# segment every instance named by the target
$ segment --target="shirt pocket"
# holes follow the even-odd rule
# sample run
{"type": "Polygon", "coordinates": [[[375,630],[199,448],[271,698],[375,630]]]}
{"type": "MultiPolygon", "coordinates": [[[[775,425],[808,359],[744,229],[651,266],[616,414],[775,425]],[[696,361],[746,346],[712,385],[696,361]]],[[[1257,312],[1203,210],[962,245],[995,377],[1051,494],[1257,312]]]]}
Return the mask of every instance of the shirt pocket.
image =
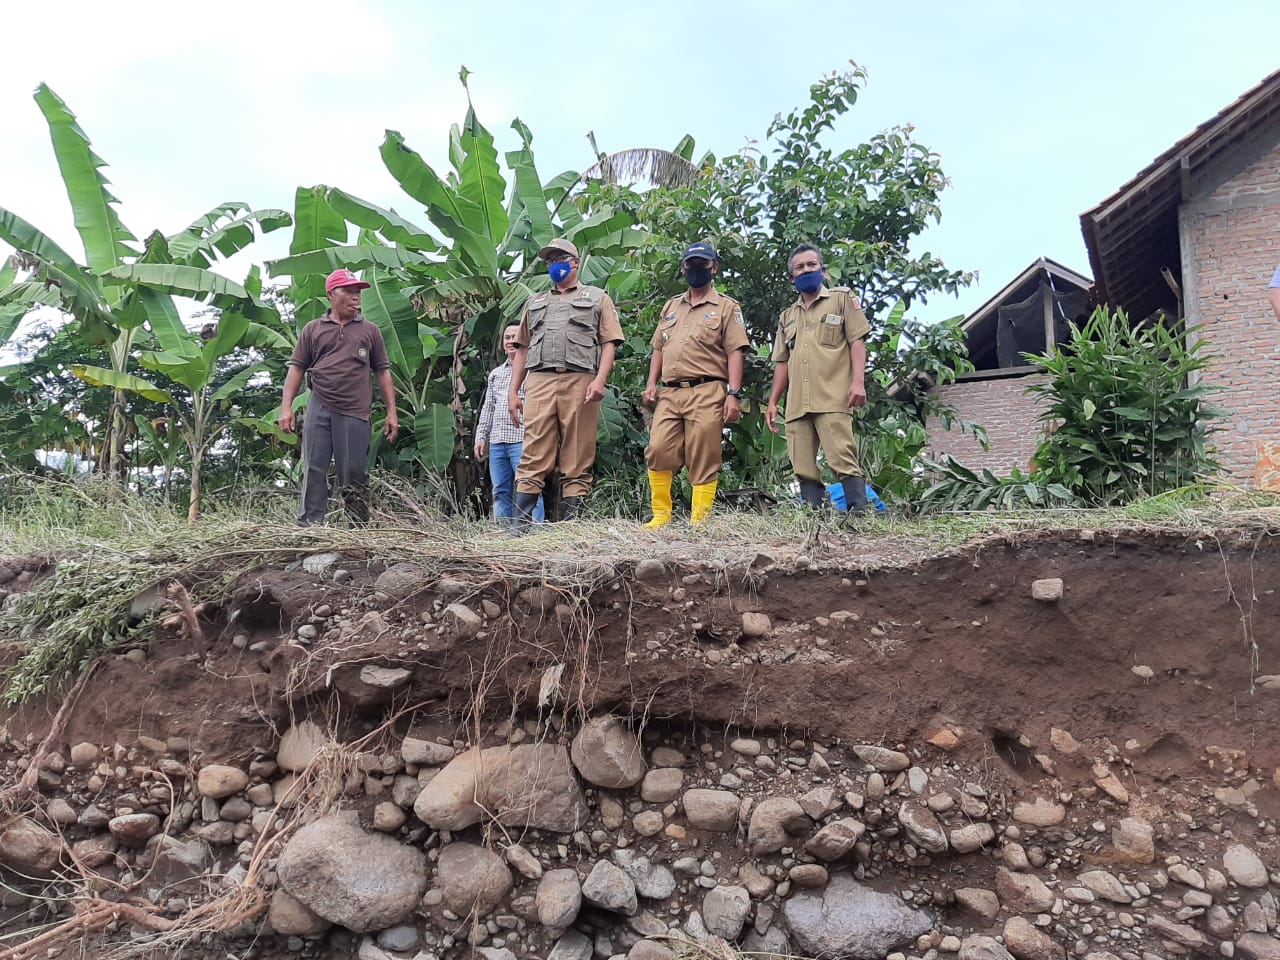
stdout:
{"type": "Polygon", "coordinates": [[[844,317],[838,314],[828,314],[823,316],[819,324],[819,332],[818,341],[820,346],[826,348],[833,348],[841,346],[845,343],[844,328],[844,317]]]}
{"type": "Polygon", "coordinates": [[[703,318],[697,322],[694,332],[695,339],[706,344],[717,344],[721,338],[721,322],[719,317],[703,318]]]}

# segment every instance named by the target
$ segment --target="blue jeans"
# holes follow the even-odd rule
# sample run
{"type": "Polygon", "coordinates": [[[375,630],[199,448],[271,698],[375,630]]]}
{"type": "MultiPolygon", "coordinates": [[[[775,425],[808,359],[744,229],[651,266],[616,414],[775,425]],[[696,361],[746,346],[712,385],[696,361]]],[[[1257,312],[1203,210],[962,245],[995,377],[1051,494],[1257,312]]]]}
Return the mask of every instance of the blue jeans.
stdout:
{"type": "MultiPolygon", "coordinates": [[[[500,521],[506,520],[514,517],[515,472],[522,455],[523,443],[500,443],[489,445],[489,468],[493,491],[494,509],[495,518],[500,521]]],[[[543,522],[545,516],[543,500],[540,496],[533,512],[534,522],[543,522]]]]}

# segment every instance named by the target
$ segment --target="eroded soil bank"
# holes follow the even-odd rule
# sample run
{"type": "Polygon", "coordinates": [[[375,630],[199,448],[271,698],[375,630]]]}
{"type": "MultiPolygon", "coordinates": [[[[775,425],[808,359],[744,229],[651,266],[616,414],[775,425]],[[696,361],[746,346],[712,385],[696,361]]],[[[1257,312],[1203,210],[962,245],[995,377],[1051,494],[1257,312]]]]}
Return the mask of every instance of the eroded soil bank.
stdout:
{"type": "MultiPolygon", "coordinates": [[[[1280,569],[1275,538],[1263,531],[1229,536],[1097,532],[983,541],[938,558],[869,569],[854,551],[758,551],[725,560],[549,557],[539,577],[510,577],[501,564],[473,557],[425,570],[348,555],[319,556],[244,576],[190,637],[171,631],[102,659],[44,756],[34,756],[61,701],[36,701],[7,717],[6,780],[39,764],[39,795],[14,808],[0,846],[6,874],[5,929],[38,931],[103,903],[139,902],[141,914],[89,920],[26,955],[88,936],[101,953],[120,943],[173,953],[172,924],[237,889],[231,924],[198,917],[181,941],[189,956],[457,956],[656,957],[685,948],[674,937],[796,955],[1001,956],[1228,954],[1280,956],[1271,884],[1277,848],[1280,682],[1280,569]],[[402,886],[360,909],[379,924],[355,922],[336,905],[365,896],[335,864],[308,861],[308,874],[328,879],[305,884],[276,869],[312,819],[342,848],[336,808],[358,812],[364,829],[409,852],[402,886]],[[833,915],[865,931],[887,906],[857,899],[882,893],[907,910],[880,939],[844,935],[833,915]],[[546,878],[559,870],[580,906],[558,912],[546,878]],[[474,747],[505,748],[476,778],[474,747]],[[1061,598],[1035,599],[1032,582],[1058,579],[1061,598]],[[560,807],[538,797],[542,777],[560,784],[560,807]],[[512,756],[537,746],[538,763],[512,756]]],[[[38,582],[38,565],[11,564],[8,590],[38,582]]]]}

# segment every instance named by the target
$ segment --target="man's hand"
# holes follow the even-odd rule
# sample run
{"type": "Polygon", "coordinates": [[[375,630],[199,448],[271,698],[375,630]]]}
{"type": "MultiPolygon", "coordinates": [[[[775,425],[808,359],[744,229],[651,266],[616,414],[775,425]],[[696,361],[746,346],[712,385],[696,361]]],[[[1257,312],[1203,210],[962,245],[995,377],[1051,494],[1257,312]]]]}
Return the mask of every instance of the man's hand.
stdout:
{"type": "Polygon", "coordinates": [[[476,441],[474,445],[474,455],[476,459],[483,459],[486,455],[486,441],[476,441]]]}
{"type": "Polygon", "coordinates": [[[384,426],[383,435],[390,441],[394,441],[397,437],[399,428],[397,416],[395,412],[388,412],[384,426]]]}
{"type": "Polygon", "coordinates": [[[771,402],[767,408],[765,420],[770,431],[775,434],[779,433],[778,420],[778,408],[776,403],[771,402]]]}
{"type": "Polygon", "coordinates": [[[654,407],[656,404],[658,388],[656,383],[649,381],[642,395],[642,403],[648,407],[654,407]]]}
{"type": "Polygon", "coordinates": [[[723,409],[723,421],[728,424],[735,423],[740,419],[742,411],[742,405],[739,398],[730,396],[726,396],[723,409]]]}
{"type": "Polygon", "coordinates": [[[280,429],[287,433],[294,433],[296,429],[296,418],[292,409],[282,409],[278,422],[280,429]]]}
{"type": "Polygon", "coordinates": [[[518,392],[509,392],[507,406],[510,418],[514,424],[522,424],[523,408],[523,401],[518,392]]]}
{"type": "Polygon", "coordinates": [[[602,401],[605,391],[605,381],[599,378],[590,381],[587,388],[584,399],[584,403],[592,403],[602,401]]]}
{"type": "Polygon", "coordinates": [[[867,399],[864,383],[855,381],[851,385],[848,394],[848,405],[850,408],[859,407],[864,407],[867,399]]]}

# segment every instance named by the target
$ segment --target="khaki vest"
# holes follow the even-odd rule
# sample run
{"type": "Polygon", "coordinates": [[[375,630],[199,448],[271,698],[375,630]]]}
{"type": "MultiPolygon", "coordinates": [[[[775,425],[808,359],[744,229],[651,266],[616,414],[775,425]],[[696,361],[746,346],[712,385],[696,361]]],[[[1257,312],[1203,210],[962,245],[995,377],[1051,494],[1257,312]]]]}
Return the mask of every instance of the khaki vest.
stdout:
{"type": "Polygon", "coordinates": [[[558,295],[546,292],[530,297],[527,306],[527,325],[530,339],[526,364],[527,371],[566,369],[594,373],[599,368],[600,340],[599,332],[604,291],[595,286],[581,285],[571,292],[558,295]]]}

